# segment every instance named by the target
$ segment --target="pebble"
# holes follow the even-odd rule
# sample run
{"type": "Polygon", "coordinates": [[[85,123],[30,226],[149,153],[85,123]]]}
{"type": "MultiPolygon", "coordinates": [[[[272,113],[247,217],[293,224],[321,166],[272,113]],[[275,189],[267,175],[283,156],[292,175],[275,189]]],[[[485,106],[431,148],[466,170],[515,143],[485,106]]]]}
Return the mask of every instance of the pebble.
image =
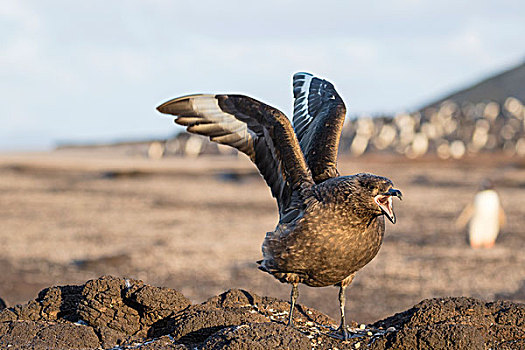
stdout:
{"type": "Polygon", "coordinates": [[[356,344],[354,345],[356,349],[360,348],[360,342],[356,342],[358,343],[354,343],[356,344]]]}
{"type": "Polygon", "coordinates": [[[396,330],[396,328],[394,327],[388,327],[386,331],[387,332],[395,332],[396,330]]]}
{"type": "Polygon", "coordinates": [[[78,325],[87,325],[89,324],[84,321],[80,319],[78,321],[73,324],[78,325]]]}
{"type": "Polygon", "coordinates": [[[361,324],[359,328],[361,329],[365,329],[366,327],[366,325],[365,324],[361,324]]]}

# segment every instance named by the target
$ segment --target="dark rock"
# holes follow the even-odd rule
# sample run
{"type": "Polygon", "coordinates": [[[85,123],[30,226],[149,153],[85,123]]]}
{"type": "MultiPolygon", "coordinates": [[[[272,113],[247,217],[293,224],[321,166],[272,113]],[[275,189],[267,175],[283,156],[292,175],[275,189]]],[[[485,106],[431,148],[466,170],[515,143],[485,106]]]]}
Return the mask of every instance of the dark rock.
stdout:
{"type": "Polygon", "coordinates": [[[82,286],[61,286],[59,287],[46,288],[39,293],[37,300],[41,307],[41,315],[49,320],[65,319],[66,320],[76,322],[79,318],[77,311],[77,307],[81,299],[82,286]]]}
{"type": "Polygon", "coordinates": [[[240,325],[255,322],[269,322],[269,319],[257,313],[246,312],[240,309],[227,309],[211,308],[201,305],[192,308],[183,315],[180,316],[174,324],[172,332],[173,337],[181,342],[194,344],[202,342],[209,336],[219,330],[226,327],[240,325]]]}
{"type": "Polygon", "coordinates": [[[399,332],[395,333],[395,339],[392,343],[386,342],[387,348],[406,349],[470,349],[474,350],[481,349],[485,349],[484,342],[484,338],[480,330],[470,325],[454,324],[435,324],[426,327],[410,328],[405,328],[399,332]]]}
{"type": "Polygon", "coordinates": [[[5,309],[7,307],[6,304],[2,298],[0,298],[0,310],[5,309]]]}
{"type": "Polygon", "coordinates": [[[295,328],[286,327],[289,303],[275,298],[261,297],[248,291],[234,289],[214,297],[199,305],[193,305],[180,293],[172,289],[149,286],[140,281],[105,276],[78,286],[61,286],[43,289],[36,299],[24,304],[0,310],[0,348],[43,349],[93,349],[100,348],[143,349],[147,350],[200,348],[211,349],[334,349],[441,349],[525,349],[525,305],[507,301],[485,302],[477,299],[461,297],[424,300],[410,309],[387,318],[363,329],[352,322],[351,339],[344,341],[328,336],[337,325],[328,316],[298,304],[294,318],[295,328]]]}
{"type": "Polygon", "coordinates": [[[137,290],[127,290],[125,296],[129,302],[134,303],[137,308],[143,312],[143,318],[142,323],[151,324],[161,319],[174,314],[186,308],[192,304],[183,294],[171,289],[146,285],[137,290]]]}
{"type": "Polygon", "coordinates": [[[16,348],[41,349],[94,349],[99,347],[99,340],[92,328],[86,326],[68,323],[35,322],[33,321],[11,321],[0,323],[0,348],[4,349],[9,347],[16,348]]]}
{"type": "Polygon", "coordinates": [[[150,334],[167,334],[155,330],[158,323],[163,319],[174,315],[190,305],[190,301],[180,293],[168,288],[162,288],[145,285],[140,281],[105,276],[98,279],[89,281],[83,286],[65,286],[48,288],[41,291],[37,299],[31,301],[24,305],[20,305],[0,311],[0,322],[17,321],[33,321],[39,324],[43,321],[65,321],[74,322],[78,321],[87,326],[96,333],[103,347],[111,347],[138,339],[146,338],[150,334]]]}
{"type": "Polygon", "coordinates": [[[78,316],[76,310],[81,297],[80,293],[83,286],[61,286],[44,289],[40,292],[37,299],[31,301],[24,305],[17,305],[12,308],[7,308],[0,311],[0,321],[28,320],[36,321],[43,320],[52,321],[63,318],[70,321],[74,321],[78,320],[78,316]]]}
{"type": "Polygon", "coordinates": [[[190,301],[180,293],[171,289],[155,287],[145,285],[140,281],[105,276],[98,279],[87,282],[82,291],[83,300],[78,307],[78,312],[81,320],[94,327],[101,338],[103,347],[112,347],[133,339],[155,335],[160,335],[156,328],[164,329],[162,320],[177,313],[190,305],[190,301]]]}
{"type": "Polygon", "coordinates": [[[383,328],[394,327],[397,331],[386,334],[383,343],[386,347],[402,348],[425,349],[443,348],[452,349],[483,349],[487,347],[495,348],[509,342],[518,341],[525,338],[525,305],[504,301],[486,302],[472,298],[458,297],[456,298],[440,298],[424,300],[407,311],[397,314],[374,324],[373,326],[383,328]]]}
{"type": "Polygon", "coordinates": [[[0,323],[0,348],[6,348],[16,346],[20,348],[29,347],[32,341],[36,335],[38,331],[45,327],[45,325],[31,321],[19,322],[8,321],[0,323]]]}
{"type": "Polygon", "coordinates": [[[78,325],[70,323],[57,323],[44,328],[38,332],[32,342],[33,348],[37,348],[48,349],[52,348],[61,349],[78,349],[95,348],[99,346],[99,339],[92,328],[82,325],[78,325]]]}
{"type": "Polygon", "coordinates": [[[78,313],[81,320],[94,328],[101,339],[103,347],[111,347],[122,344],[130,336],[140,331],[140,316],[138,310],[128,305],[124,301],[123,296],[129,288],[136,290],[143,286],[142,282],[131,280],[128,281],[123,279],[105,276],[96,280],[91,280],[86,283],[82,291],[82,299],[78,306],[78,313]]]}
{"type": "Polygon", "coordinates": [[[206,305],[218,308],[233,308],[252,307],[262,302],[263,298],[259,297],[259,296],[248,291],[236,289],[231,289],[226,292],[214,297],[209,298],[203,305],[206,305]]]}
{"type": "Polygon", "coordinates": [[[208,349],[222,349],[226,350],[257,349],[263,350],[268,349],[311,349],[311,345],[310,341],[304,334],[293,328],[277,323],[268,322],[266,323],[251,323],[238,326],[225,328],[217,332],[208,338],[204,343],[203,348],[208,349]]]}
{"type": "Polygon", "coordinates": [[[0,322],[12,321],[17,319],[17,315],[13,312],[13,309],[7,308],[0,310],[0,322]]]}
{"type": "Polygon", "coordinates": [[[42,307],[37,301],[33,300],[27,303],[29,304],[21,305],[16,305],[11,308],[7,308],[0,311],[0,321],[26,320],[31,320],[35,321],[41,318],[42,307]]]}

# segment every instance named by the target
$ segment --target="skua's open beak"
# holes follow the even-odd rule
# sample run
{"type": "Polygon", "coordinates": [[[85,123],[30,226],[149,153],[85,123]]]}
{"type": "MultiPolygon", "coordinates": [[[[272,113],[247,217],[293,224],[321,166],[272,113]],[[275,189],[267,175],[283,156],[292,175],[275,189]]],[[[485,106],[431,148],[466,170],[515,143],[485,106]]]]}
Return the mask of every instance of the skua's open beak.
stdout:
{"type": "Polygon", "coordinates": [[[393,208],[392,197],[395,196],[402,200],[402,192],[396,189],[392,188],[385,193],[375,196],[374,199],[375,203],[380,207],[382,211],[393,224],[397,223],[396,222],[396,217],[393,208]]]}

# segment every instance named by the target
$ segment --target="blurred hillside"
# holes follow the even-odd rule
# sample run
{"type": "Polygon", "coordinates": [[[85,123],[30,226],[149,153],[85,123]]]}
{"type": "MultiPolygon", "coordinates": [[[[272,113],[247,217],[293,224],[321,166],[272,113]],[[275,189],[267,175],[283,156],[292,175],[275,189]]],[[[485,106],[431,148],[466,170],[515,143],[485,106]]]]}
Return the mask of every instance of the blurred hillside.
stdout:
{"type": "Polygon", "coordinates": [[[412,113],[400,113],[394,116],[386,116],[373,118],[362,116],[355,118],[345,126],[341,151],[359,155],[368,152],[394,152],[412,158],[420,157],[426,154],[434,154],[444,159],[451,158],[459,159],[466,155],[471,154],[503,151],[509,155],[525,156],[525,109],[523,105],[525,98],[525,62],[517,66],[436,101],[412,113]]]}
{"type": "Polygon", "coordinates": [[[460,105],[466,103],[476,103],[493,101],[503,105],[508,97],[512,96],[522,101],[525,101],[525,61],[517,66],[483,80],[480,82],[456,92],[429,104],[422,109],[430,107],[438,108],[444,101],[452,101],[460,105]]]}

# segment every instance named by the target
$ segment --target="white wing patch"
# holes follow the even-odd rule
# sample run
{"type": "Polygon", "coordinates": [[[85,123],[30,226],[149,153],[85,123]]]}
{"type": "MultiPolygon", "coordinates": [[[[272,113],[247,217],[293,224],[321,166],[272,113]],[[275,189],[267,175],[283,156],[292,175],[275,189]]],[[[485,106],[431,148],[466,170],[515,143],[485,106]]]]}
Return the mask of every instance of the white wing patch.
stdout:
{"type": "Polygon", "coordinates": [[[294,84],[302,83],[299,88],[299,91],[295,90],[294,111],[293,121],[294,129],[297,130],[301,129],[307,125],[311,122],[313,118],[308,112],[309,105],[308,104],[308,99],[311,82],[313,78],[313,75],[306,73],[298,73],[294,75],[294,84]]]}
{"type": "Polygon", "coordinates": [[[190,97],[191,108],[195,111],[198,116],[184,117],[178,117],[175,121],[179,124],[186,125],[188,131],[199,134],[209,136],[211,141],[232,146],[242,151],[247,151],[253,144],[254,139],[256,135],[248,129],[247,124],[237,119],[231,114],[224,112],[220,107],[217,100],[214,95],[197,95],[190,97]]]}

